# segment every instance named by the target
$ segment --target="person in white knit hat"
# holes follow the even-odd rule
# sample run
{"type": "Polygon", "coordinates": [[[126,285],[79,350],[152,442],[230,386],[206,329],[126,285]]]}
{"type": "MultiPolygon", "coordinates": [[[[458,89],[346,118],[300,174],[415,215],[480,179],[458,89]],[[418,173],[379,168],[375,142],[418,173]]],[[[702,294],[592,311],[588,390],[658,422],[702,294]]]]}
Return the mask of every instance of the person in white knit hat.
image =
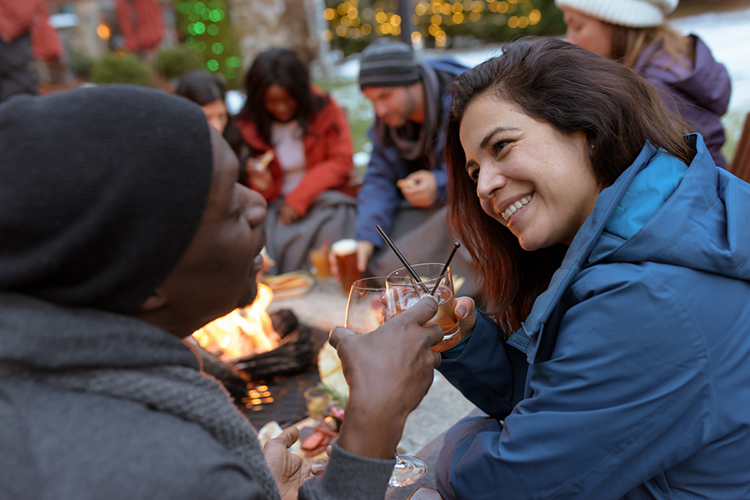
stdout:
{"type": "Polygon", "coordinates": [[[731,92],[730,78],[726,68],[714,59],[710,50],[700,38],[693,34],[686,36],[669,26],[664,18],[677,8],[678,0],[555,0],[556,5],[562,9],[567,27],[566,40],[597,54],[620,61],[635,70],[660,89],[664,99],[692,128],[703,136],[713,159],[720,166],[726,168],[727,164],[720,150],[726,138],[720,118],[727,110],[731,92]]]}

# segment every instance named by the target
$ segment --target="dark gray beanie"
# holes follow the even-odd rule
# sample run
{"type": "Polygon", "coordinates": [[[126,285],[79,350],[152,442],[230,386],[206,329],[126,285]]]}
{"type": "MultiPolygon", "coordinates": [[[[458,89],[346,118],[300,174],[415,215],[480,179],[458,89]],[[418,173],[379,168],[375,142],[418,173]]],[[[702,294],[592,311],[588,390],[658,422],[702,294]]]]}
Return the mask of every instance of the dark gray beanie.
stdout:
{"type": "Polygon", "coordinates": [[[373,87],[407,86],[415,83],[421,79],[420,68],[412,47],[402,42],[389,41],[385,42],[379,41],[370,45],[362,52],[360,61],[359,82],[360,88],[373,87]]]}
{"type": "Polygon", "coordinates": [[[205,208],[212,175],[212,156],[208,124],[200,108],[186,99],[147,88],[123,85],[108,85],[37,97],[16,97],[0,106],[0,290],[22,293],[65,305],[91,307],[127,314],[134,313],[172,271],[194,236],[205,208]]]}

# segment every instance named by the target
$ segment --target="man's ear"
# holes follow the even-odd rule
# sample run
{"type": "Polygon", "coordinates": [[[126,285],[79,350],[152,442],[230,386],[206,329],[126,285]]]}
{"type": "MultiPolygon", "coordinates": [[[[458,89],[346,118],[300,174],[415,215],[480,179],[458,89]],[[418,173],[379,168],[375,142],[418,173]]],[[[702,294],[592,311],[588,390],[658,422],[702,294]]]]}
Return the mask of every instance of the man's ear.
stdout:
{"type": "Polygon", "coordinates": [[[147,313],[153,312],[163,307],[167,302],[166,298],[161,292],[158,288],[151,296],[147,298],[141,306],[140,312],[147,313]]]}

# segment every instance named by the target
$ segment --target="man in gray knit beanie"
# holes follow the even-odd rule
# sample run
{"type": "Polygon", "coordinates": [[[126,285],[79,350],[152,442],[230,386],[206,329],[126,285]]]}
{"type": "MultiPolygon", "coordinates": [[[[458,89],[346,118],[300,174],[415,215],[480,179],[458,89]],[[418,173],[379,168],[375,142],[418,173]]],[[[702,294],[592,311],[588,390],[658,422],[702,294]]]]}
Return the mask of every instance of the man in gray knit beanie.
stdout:
{"type": "Polygon", "coordinates": [[[208,125],[200,108],[186,99],[145,88],[113,85],[79,90],[42,97],[15,97],[0,107],[0,387],[0,499],[112,500],[260,499],[383,499],[405,418],[427,392],[440,357],[428,348],[442,338],[441,328],[420,326],[438,311],[434,299],[426,299],[379,330],[361,336],[340,328],[331,336],[342,357],[351,388],[346,421],[328,462],[303,460],[287,450],[299,436],[294,426],[261,449],[255,431],[218,382],[201,372],[199,360],[182,340],[206,323],[255,299],[266,205],[261,196],[238,183],[238,160],[227,143],[208,125]]]}
{"type": "MultiPolygon", "coordinates": [[[[467,68],[453,59],[418,60],[412,47],[402,42],[379,40],[368,46],[360,55],[359,86],[373,105],[376,118],[370,133],[373,149],[358,197],[358,213],[355,228],[359,269],[367,275],[386,275],[401,265],[385,244],[375,228],[379,224],[410,262],[431,262],[444,261],[456,238],[447,231],[445,222],[446,186],[447,179],[444,155],[444,131],[450,105],[449,87],[455,77],[467,68]]],[[[453,274],[466,279],[463,293],[470,295],[477,293],[468,253],[460,250],[452,262],[453,274]]]]}

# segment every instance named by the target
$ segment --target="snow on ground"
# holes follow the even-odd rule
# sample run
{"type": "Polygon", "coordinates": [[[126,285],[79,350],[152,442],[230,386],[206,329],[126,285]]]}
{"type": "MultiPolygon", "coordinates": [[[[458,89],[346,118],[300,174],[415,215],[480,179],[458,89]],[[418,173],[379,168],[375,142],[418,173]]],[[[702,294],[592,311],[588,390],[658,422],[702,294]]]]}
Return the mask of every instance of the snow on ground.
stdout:
{"type": "Polygon", "coordinates": [[[693,33],[702,38],[712,51],[715,58],[726,66],[732,80],[732,95],[729,107],[730,112],[739,112],[744,114],[750,111],[750,9],[741,11],[717,13],[709,13],[675,20],[672,24],[683,33],[693,33]]]}

